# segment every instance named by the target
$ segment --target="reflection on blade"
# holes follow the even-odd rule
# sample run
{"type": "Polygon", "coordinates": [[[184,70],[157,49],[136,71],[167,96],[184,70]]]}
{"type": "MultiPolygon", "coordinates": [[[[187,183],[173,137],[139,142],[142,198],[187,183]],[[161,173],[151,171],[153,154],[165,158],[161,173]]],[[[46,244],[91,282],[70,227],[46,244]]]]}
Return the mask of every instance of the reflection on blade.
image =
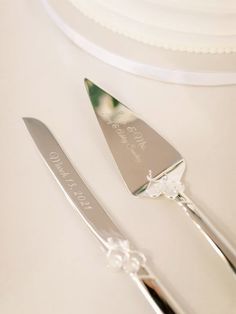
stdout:
{"type": "Polygon", "coordinates": [[[174,167],[183,161],[181,155],[165,140],[154,130],[150,127],[142,120],[135,116],[133,112],[99,87],[90,81],[86,79],[85,84],[93,107],[102,130],[115,160],[128,187],[133,194],[137,194],[145,188],[149,182],[148,177],[151,171],[153,177],[159,177],[167,170],[174,167]]]}
{"type": "Polygon", "coordinates": [[[89,228],[100,241],[106,249],[106,254],[109,266],[116,271],[120,270],[128,274],[134,281],[140,290],[152,307],[155,313],[162,314],[172,314],[183,313],[179,306],[172,296],[158,278],[156,278],[148,268],[146,264],[146,258],[143,253],[133,249],[129,241],[123,236],[88,188],[74,168],[54,137],[47,127],[41,121],[31,118],[24,118],[24,121],[44,160],[64,192],[68,199],[79,213],[89,228]]]}
{"type": "Polygon", "coordinates": [[[32,118],[24,118],[24,121],[45,162],[55,177],[68,199],[79,213],[85,221],[90,229],[103,244],[105,246],[107,246],[108,241],[111,237],[117,239],[124,239],[121,233],[108,215],[92,194],[69,160],[48,128],[39,120],[32,118]]]}
{"type": "Polygon", "coordinates": [[[165,140],[142,120],[138,118],[124,105],[90,81],[85,80],[88,93],[98,120],[114,158],[127,185],[133,194],[147,197],[156,198],[160,196],[164,196],[178,203],[184,211],[206,238],[214,250],[230,268],[235,276],[236,270],[236,253],[234,248],[231,244],[221,233],[201,210],[184,194],[184,186],[181,181],[182,176],[185,168],[185,162],[179,153],[165,140]]]}

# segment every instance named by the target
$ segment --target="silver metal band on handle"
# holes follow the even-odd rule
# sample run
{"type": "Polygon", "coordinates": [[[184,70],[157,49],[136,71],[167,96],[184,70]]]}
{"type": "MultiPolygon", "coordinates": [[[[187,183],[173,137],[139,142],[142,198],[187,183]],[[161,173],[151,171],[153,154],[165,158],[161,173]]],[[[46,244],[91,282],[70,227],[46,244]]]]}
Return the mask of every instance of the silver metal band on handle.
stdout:
{"type": "Polygon", "coordinates": [[[141,267],[138,273],[134,275],[131,274],[132,279],[136,282],[140,290],[146,298],[156,314],[182,314],[186,313],[176,302],[164,287],[157,277],[153,275],[149,269],[145,266],[141,267]]]}
{"type": "Polygon", "coordinates": [[[146,258],[142,252],[132,249],[128,240],[116,239],[109,237],[106,242],[106,254],[109,268],[116,272],[120,271],[124,272],[130,276],[136,284],[142,293],[153,309],[155,313],[160,314],[180,314],[184,313],[180,306],[160,281],[157,276],[153,274],[146,264],[146,258]]]}
{"type": "Polygon", "coordinates": [[[128,240],[108,238],[106,248],[106,254],[109,268],[116,272],[118,271],[122,271],[129,275],[133,280],[136,284],[141,292],[149,303],[153,309],[155,313],[160,314],[180,314],[184,313],[180,306],[160,281],[157,276],[153,274],[146,264],[146,258],[142,252],[132,249],[128,240]]]}
{"type": "Polygon", "coordinates": [[[205,216],[191,200],[182,192],[176,196],[174,200],[180,205],[195,224],[207,239],[210,244],[221,257],[230,267],[236,275],[236,254],[234,250],[228,242],[224,238],[220,233],[205,216]]]}

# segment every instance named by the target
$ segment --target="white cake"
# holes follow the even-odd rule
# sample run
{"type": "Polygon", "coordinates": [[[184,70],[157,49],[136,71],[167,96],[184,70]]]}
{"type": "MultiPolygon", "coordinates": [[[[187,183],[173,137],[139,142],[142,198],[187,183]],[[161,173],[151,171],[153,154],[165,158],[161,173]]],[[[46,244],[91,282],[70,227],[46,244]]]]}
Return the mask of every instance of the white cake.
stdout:
{"type": "Polygon", "coordinates": [[[193,0],[189,1],[185,0],[87,0],[68,0],[85,15],[90,18],[113,31],[124,35],[141,42],[159,47],[175,50],[194,52],[223,53],[236,52],[236,1],[232,0],[193,0]]]}

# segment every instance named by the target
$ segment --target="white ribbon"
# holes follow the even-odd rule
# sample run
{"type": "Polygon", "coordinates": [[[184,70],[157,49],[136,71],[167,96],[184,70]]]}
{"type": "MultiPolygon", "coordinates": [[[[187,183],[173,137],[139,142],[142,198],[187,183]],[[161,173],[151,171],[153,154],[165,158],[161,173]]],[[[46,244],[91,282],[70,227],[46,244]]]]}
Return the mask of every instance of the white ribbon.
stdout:
{"type": "Polygon", "coordinates": [[[102,61],[115,67],[130,73],[140,76],[157,80],[164,82],[187,85],[204,86],[211,86],[232,85],[236,85],[236,72],[195,72],[162,68],[134,61],[115,54],[95,44],[87,39],[77,32],[67,24],[64,21],[55,11],[50,5],[47,0],[42,0],[47,12],[51,18],[56,24],[74,43],[87,52],[102,61]]]}

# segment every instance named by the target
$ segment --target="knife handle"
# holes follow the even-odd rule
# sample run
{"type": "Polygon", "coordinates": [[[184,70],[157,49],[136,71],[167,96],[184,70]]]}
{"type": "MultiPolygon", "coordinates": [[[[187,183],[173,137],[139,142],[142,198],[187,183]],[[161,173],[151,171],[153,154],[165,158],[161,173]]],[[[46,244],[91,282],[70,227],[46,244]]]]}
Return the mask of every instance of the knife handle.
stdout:
{"type": "Polygon", "coordinates": [[[228,242],[212,224],[208,219],[188,197],[183,193],[179,193],[175,199],[178,203],[185,211],[185,212],[192,220],[195,224],[200,230],[207,239],[216,252],[222,259],[225,263],[229,265],[235,276],[236,273],[236,253],[232,247],[228,242]]]}
{"type": "Polygon", "coordinates": [[[156,276],[153,275],[149,269],[145,265],[135,274],[130,275],[137,285],[149,303],[152,307],[155,313],[160,314],[180,314],[184,313],[183,311],[168,291],[164,287],[161,283],[156,276]]]}

